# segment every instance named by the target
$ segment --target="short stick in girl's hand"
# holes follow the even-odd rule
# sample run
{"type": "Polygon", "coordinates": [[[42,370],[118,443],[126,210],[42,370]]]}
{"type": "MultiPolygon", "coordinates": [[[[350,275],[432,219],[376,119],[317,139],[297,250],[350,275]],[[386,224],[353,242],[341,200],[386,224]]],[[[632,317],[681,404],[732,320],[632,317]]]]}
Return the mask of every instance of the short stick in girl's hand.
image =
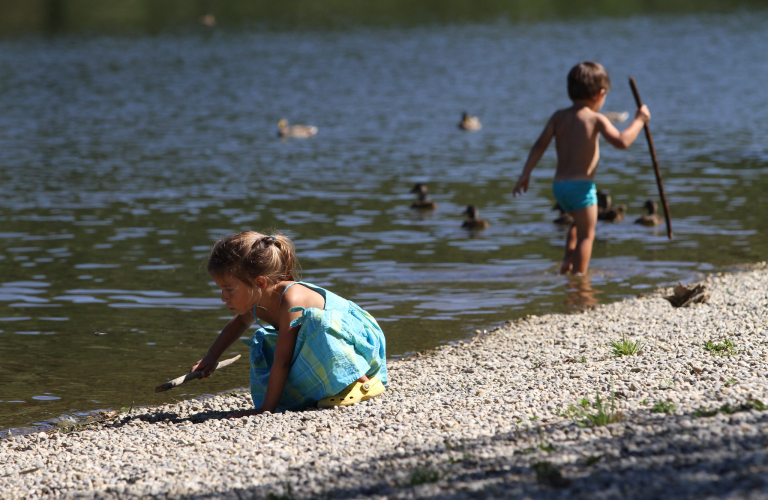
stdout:
{"type": "MultiPolygon", "coordinates": [[[[184,383],[201,377],[202,372],[198,370],[199,371],[192,371],[186,375],[178,377],[155,388],[155,392],[163,392],[178,386],[184,383]]],[[[242,356],[238,355],[236,357],[223,361],[217,363],[215,369],[219,369],[227,366],[238,360],[242,356]]]]}
{"type": "Polygon", "coordinates": [[[269,235],[247,231],[222,238],[212,248],[207,267],[209,273],[221,290],[221,299],[235,315],[216,338],[205,357],[196,363],[189,372],[201,371],[201,379],[209,376],[220,356],[256,322],[260,327],[246,344],[250,346],[250,386],[255,409],[228,414],[231,418],[285,410],[295,411],[313,406],[325,407],[351,404],[380,395],[388,383],[384,334],[374,318],[354,303],[320,287],[297,280],[298,262],[291,238],[277,233],[269,235]]]}

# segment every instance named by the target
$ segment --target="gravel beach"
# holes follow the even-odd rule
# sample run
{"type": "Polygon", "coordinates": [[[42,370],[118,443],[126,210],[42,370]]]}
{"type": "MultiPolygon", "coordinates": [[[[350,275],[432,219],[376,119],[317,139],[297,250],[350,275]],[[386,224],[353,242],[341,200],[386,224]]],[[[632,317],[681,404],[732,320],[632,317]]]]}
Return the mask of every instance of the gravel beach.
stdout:
{"type": "Polygon", "coordinates": [[[121,414],[103,423],[79,430],[12,437],[0,442],[0,490],[3,499],[52,498],[302,498],[578,498],[601,499],[646,498],[768,498],[768,415],[761,402],[768,404],[768,269],[762,264],[741,273],[709,276],[704,282],[711,297],[708,302],[675,308],[661,296],[672,289],[574,314],[528,317],[477,336],[473,341],[451,345],[389,364],[391,384],[384,396],[347,408],[262,415],[236,420],[222,419],[226,411],[251,407],[250,394],[235,393],[121,414]],[[609,341],[642,342],[639,354],[615,356],[609,341]],[[595,394],[600,396],[605,413],[599,417],[595,394]]]}

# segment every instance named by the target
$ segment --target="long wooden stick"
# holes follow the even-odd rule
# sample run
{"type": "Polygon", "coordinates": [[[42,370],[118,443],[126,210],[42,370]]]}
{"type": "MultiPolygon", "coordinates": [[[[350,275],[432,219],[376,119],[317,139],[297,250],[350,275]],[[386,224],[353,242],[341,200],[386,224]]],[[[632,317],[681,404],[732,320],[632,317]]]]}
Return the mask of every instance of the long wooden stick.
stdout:
{"type": "MultiPolygon", "coordinates": [[[[197,379],[201,376],[202,372],[201,370],[197,370],[172,380],[155,388],[155,392],[163,392],[191,380],[197,379]]],[[[238,355],[235,357],[224,361],[218,362],[216,366],[212,372],[218,369],[229,365],[238,360],[242,356],[238,355]]]]}
{"type": "MultiPolygon", "coordinates": [[[[671,218],[669,209],[666,198],[660,171],[651,134],[648,124],[644,124],[644,130],[649,148],[657,182],[659,192],[665,214],[667,232],[669,240],[672,240],[671,218]]],[[[629,83],[633,93],[638,108],[642,107],[642,102],[634,78],[629,77],[629,83]]]]}

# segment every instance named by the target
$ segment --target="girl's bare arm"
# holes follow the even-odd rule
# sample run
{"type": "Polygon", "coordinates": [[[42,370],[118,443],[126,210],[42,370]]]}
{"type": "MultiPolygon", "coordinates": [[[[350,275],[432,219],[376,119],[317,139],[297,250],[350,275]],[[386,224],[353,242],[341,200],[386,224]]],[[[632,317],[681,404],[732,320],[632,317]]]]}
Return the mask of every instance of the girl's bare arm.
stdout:
{"type": "Polygon", "coordinates": [[[301,312],[289,312],[290,308],[298,305],[295,301],[294,294],[289,290],[285,295],[280,306],[279,329],[272,368],[271,368],[264,399],[259,412],[265,411],[274,412],[277,408],[282,395],[291,365],[300,326],[290,327],[290,322],[301,315],[301,312]]]}
{"type": "Polygon", "coordinates": [[[245,333],[254,321],[252,314],[246,315],[235,315],[225,327],[210,347],[205,357],[197,362],[189,371],[203,370],[201,378],[209,377],[211,371],[215,368],[217,360],[226,350],[230,346],[245,333]]]}

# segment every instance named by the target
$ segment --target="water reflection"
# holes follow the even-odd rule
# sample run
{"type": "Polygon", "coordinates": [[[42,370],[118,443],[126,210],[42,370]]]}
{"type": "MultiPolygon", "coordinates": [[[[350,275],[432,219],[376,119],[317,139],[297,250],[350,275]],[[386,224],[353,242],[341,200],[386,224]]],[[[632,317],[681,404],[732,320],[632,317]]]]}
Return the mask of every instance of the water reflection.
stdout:
{"type": "Polygon", "coordinates": [[[592,278],[588,275],[585,276],[567,276],[568,282],[566,293],[566,306],[578,309],[584,309],[598,305],[597,294],[603,293],[591,287],[592,278]]]}

